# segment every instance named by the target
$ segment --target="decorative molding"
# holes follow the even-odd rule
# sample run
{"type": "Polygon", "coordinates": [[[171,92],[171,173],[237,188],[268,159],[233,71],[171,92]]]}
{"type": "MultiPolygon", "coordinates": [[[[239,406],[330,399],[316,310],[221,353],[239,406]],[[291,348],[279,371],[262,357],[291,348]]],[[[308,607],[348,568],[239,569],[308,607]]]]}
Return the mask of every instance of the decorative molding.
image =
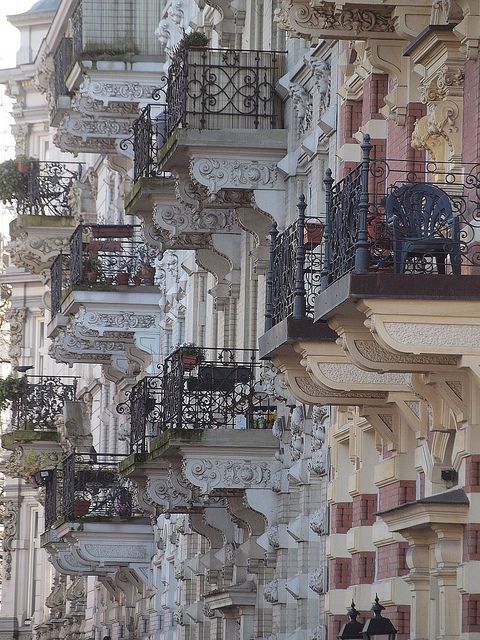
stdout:
{"type": "Polygon", "coordinates": [[[11,308],[6,311],[5,316],[10,328],[10,340],[8,350],[11,367],[13,368],[19,365],[22,353],[22,349],[23,345],[26,315],[26,308],[11,308]]]}
{"type": "MultiPolygon", "coordinates": [[[[17,534],[18,510],[18,506],[11,500],[7,500],[4,506],[3,519],[3,537],[2,541],[3,557],[3,573],[5,580],[10,580],[12,575],[12,553],[14,549],[13,543],[17,534]]],[[[5,475],[9,475],[7,471],[5,475]]]]}
{"type": "Polygon", "coordinates": [[[319,568],[315,570],[309,575],[308,584],[309,588],[319,595],[323,594],[325,591],[325,581],[323,568],[319,568]]]}
{"type": "Polygon", "coordinates": [[[268,603],[273,604],[278,603],[279,599],[279,582],[277,578],[265,585],[264,590],[264,598],[268,603]]]}
{"type": "Polygon", "coordinates": [[[210,194],[216,194],[223,189],[244,190],[267,189],[275,189],[279,190],[284,188],[284,181],[278,170],[276,162],[264,162],[256,160],[240,160],[220,158],[194,158],[190,164],[190,172],[192,179],[207,188],[210,194]]]}
{"type": "Polygon", "coordinates": [[[329,62],[320,58],[310,58],[308,63],[313,73],[314,81],[318,102],[318,115],[319,117],[329,108],[331,99],[331,68],[329,62]]]}
{"type": "Polygon", "coordinates": [[[318,535],[326,535],[328,532],[328,507],[323,508],[325,509],[318,510],[314,512],[311,516],[310,521],[310,527],[312,531],[318,535]]]}
{"type": "Polygon", "coordinates": [[[98,80],[87,75],[80,87],[79,91],[80,95],[87,96],[94,100],[102,103],[106,106],[112,103],[132,103],[136,105],[141,102],[151,102],[153,93],[166,85],[167,78],[159,73],[158,82],[143,84],[139,81],[114,81],[98,80]]]}
{"type": "Polygon", "coordinates": [[[344,7],[339,7],[333,2],[324,2],[314,7],[309,0],[282,0],[281,8],[277,9],[275,13],[275,20],[279,28],[288,31],[290,36],[310,39],[327,38],[339,38],[352,39],[356,36],[392,33],[394,32],[394,21],[390,7],[379,9],[368,9],[354,6],[344,7]]]}
{"type": "Polygon", "coordinates": [[[247,461],[237,462],[230,459],[185,459],[183,465],[183,472],[188,481],[206,493],[215,489],[228,489],[271,488],[271,480],[274,469],[279,463],[247,461]]]}
{"type": "Polygon", "coordinates": [[[290,83],[289,90],[289,94],[297,115],[298,129],[299,134],[302,135],[306,133],[310,128],[312,124],[313,110],[313,98],[311,92],[307,90],[307,88],[300,84],[296,83],[290,83]]]}
{"type": "Polygon", "coordinates": [[[47,468],[52,468],[61,462],[65,454],[63,450],[55,443],[51,443],[55,449],[42,449],[20,446],[16,446],[15,449],[4,464],[4,472],[8,477],[15,478],[20,478],[29,483],[33,483],[33,477],[39,470],[47,468]]]}

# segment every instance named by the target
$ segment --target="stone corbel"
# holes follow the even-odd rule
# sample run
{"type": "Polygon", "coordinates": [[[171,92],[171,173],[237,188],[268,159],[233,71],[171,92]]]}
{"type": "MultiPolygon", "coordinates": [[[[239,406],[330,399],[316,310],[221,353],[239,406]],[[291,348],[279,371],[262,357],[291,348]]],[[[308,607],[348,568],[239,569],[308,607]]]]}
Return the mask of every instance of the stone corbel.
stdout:
{"type": "Polygon", "coordinates": [[[246,528],[250,536],[256,537],[261,535],[265,532],[266,524],[266,519],[264,515],[252,509],[246,500],[245,496],[232,496],[228,498],[228,509],[234,521],[243,528],[246,528]]]}
{"type": "Polygon", "coordinates": [[[409,81],[409,59],[403,56],[403,50],[407,43],[404,41],[380,40],[368,39],[365,53],[367,58],[374,68],[379,70],[384,73],[388,74],[390,82],[390,91],[385,97],[386,106],[381,109],[382,114],[388,119],[394,121],[397,125],[401,126],[405,125],[407,111],[407,107],[409,100],[408,89],[409,81]]]}
{"type": "Polygon", "coordinates": [[[451,163],[457,165],[461,163],[462,139],[462,126],[461,107],[455,100],[445,100],[437,102],[428,103],[427,114],[416,121],[412,137],[412,147],[419,150],[428,150],[432,161],[451,163]]]}
{"type": "Polygon", "coordinates": [[[11,261],[16,266],[37,275],[50,267],[53,261],[61,252],[69,253],[69,240],[74,228],[73,219],[71,226],[65,224],[65,218],[61,219],[62,225],[58,225],[55,220],[51,225],[46,224],[41,226],[29,226],[29,217],[19,216],[11,223],[10,230],[12,239],[8,246],[11,261]]]}

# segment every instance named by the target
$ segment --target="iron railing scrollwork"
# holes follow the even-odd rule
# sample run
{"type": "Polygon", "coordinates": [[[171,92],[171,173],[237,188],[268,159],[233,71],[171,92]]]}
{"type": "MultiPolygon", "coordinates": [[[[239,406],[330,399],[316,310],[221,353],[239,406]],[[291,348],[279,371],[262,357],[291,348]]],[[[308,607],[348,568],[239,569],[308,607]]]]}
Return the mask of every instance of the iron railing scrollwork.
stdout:
{"type": "Polygon", "coordinates": [[[59,498],[60,498],[58,489],[59,477],[59,473],[57,468],[55,468],[50,470],[45,486],[45,529],[47,530],[51,528],[56,522],[59,509],[59,498]]]}
{"type": "Polygon", "coordinates": [[[129,413],[131,429],[131,451],[142,452],[148,450],[148,441],[166,429],[237,429],[270,428],[275,417],[274,398],[264,391],[260,378],[260,364],[256,360],[256,352],[252,350],[220,349],[198,349],[198,355],[192,355],[192,349],[179,347],[166,359],[160,375],[146,377],[133,387],[124,403],[116,409],[121,413],[129,413]]]}
{"type": "Polygon", "coordinates": [[[11,417],[10,428],[15,430],[50,431],[56,431],[57,427],[56,422],[58,416],[62,415],[65,402],[75,400],[76,393],[77,379],[70,377],[40,376],[25,376],[19,379],[19,387],[11,402],[11,417]]]}
{"type": "Polygon", "coordinates": [[[82,0],[79,0],[78,4],[71,18],[72,46],[72,55],[75,60],[79,58],[83,52],[83,13],[82,0]]]}
{"type": "Polygon", "coordinates": [[[70,238],[70,253],[68,260],[58,257],[51,265],[52,314],[58,313],[61,309],[61,305],[65,292],[71,288],[79,287],[94,288],[99,286],[103,289],[110,286],[155,286],[155,271],[156,251],[140,239],[140,227],[129,225],[79,225],[70,238]]]}
{"type": "Polygon", "coordinates": [[[133,127],[132,140],[135,160],[134,179],[161,175],[157,167],[157,153],[178,126],[201,130],[244,129],[274,129],[282,126],[280,97],[276,94],[275,87],[282,74],[284,54],[277,52],[217,49],[177,49],[173,57],[169,68],[166,89],[162,78],[161,87],[152,94],[155,103],[144,108],[133,127]]]}
{"type": "Polygon", "coordinates": [[[29,163],[27,171],[23,175],[24,185],[21,196],[17,199],[16,210],[18,215],[35,215],[68,216],[73,215],[70,199],[71,187],[80,179],[82,172],[82,163],[76,163],[36,161],[29,163]]]}
{"type": "Polygon", "coordinates": [[[73,49],[72,38],[66,37],[61,40],[61,41],[54,55],[54,95],[56,102],[60,96],[68,96],[70,92],[66,86],[65,82],[67,73],[72,65],[73,57],[73,49]]]}
{"type": "Polygon", "coordinates": [[[446,163],[429,161],[370,158],[371,146],[369,137],[365,136],[362,146],[362,162],[342,180],[331,186],[331,173],[327,177],[327,213],[325,233],[325,257],[322,281],[323,289],[351,271],[358,274],[377,273],[463,275],[478,275],[480,271],[480,164],[465,164],[455,169],[446,163]]]}
{"type": "Polygon", "coordinates": [[[132,137],[134,156],[134,181],[137,182],[140,177],[157,177],[164,174],[159,171],[157,161],[157,154],[167,140],[167,108],[165,104],[147,105],[141,112],[139,117],[133,124],[133,133],[132,137]]]}
{"type": "Polygon", "coordinates": [[[180,49],[175,52],[169,71],[167,98],[168,110],[168,129],[169,135],[179,125],[199,129],[272,129],[281,127],[281,102],[275,91],[276,84],[281,75],[283,54],[279,52],[200,48],[198,49],[180,49]]]}
{"type": "MultiPolygon", "coordinates": [[[[140,508],[136,502],[134,489],[130,480],[121,477],[118,472],[118,464],[125,456],[118,454],[80,453],[76,452],[69,455],[62,463],[61,498],[58,516],[68,521],[88,518],[92,519],[105,518],[130,518],[141,514],[140,508]]],[[[56,490],[58,494],[60,483],[56,482],[56,490]]],[[[47,483],[47,494],[49,486],[47,483]]]]}
{"type": "Polygon", "coordinates": [[[267,298],[265,318],[266,331],[287,317],[292,316],[296,319],[313,316],[315,296],[321,291],[321,274],[323,262],[323,247],[324,221],[321,217],[305,216],[306,205],[303,195],[298,205],[299,215],[297,220],[281,233],[277,232],[277,226],[274,222],[270,236],[270,264],[267,282],[267,298]]]}

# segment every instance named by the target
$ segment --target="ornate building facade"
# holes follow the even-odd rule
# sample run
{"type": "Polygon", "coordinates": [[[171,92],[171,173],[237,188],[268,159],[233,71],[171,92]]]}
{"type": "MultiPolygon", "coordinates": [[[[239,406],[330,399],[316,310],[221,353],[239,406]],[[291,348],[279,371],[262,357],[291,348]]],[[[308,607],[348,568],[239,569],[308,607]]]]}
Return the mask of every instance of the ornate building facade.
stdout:
{"type": "Polygon", "coordinates": [[[11,288],[9,360],[16,375],[3,418],[4,522],[0,640],[316,640],[398,634],[402,640],[474,640],[480,629],[480,593],[477,585],[479,460],[476,449],[478,215],[478,9],[470,3],[337,5],[313,0],[40,0],[28,12],[10,18],[23,39],[15,68],[0,72],[14,105],[17,177],[8,266],[0,280],[11,288]]]}

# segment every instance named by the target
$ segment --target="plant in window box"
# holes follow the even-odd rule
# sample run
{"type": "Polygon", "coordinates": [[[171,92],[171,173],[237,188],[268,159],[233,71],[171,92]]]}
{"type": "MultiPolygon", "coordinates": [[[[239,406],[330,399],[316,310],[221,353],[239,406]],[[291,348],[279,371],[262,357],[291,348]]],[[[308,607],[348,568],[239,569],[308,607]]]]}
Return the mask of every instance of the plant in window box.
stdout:
{"type": "Polygon", "coordinates": [[[180,353],[183,365],[184,370],[189,371],[193,369],[203,360],[205,355],[203,349],[190,343],[186,343],[180,346],[180,353]]]}
{"type": "Polygon", "coordinates": [[[27,381],[25,377],[18,378],[15,374],[9,374],[4,378],[0,378],[0,410],[5,410],[11,402],[18,400],[26,388],[27,381]]]}
{"type": "Polygon", "coordinates": [[[25,200],[28,195],[28,187],[29,183],[28,176],[29,172],[38,173],[39,163],[38,159],[22,156],[16,159],[8,160],[0,164],[0,200],[5,204],[11,204],[25,200]]]}
{"type": "Polygon", "coordinates": [[[200,48],[204,49],[208,47],[209,43],[209,38],[205,33],[198,31],[192,31],[192,32],[184,34],[178,45],[179,50],[183,49],[200,48]]]}

